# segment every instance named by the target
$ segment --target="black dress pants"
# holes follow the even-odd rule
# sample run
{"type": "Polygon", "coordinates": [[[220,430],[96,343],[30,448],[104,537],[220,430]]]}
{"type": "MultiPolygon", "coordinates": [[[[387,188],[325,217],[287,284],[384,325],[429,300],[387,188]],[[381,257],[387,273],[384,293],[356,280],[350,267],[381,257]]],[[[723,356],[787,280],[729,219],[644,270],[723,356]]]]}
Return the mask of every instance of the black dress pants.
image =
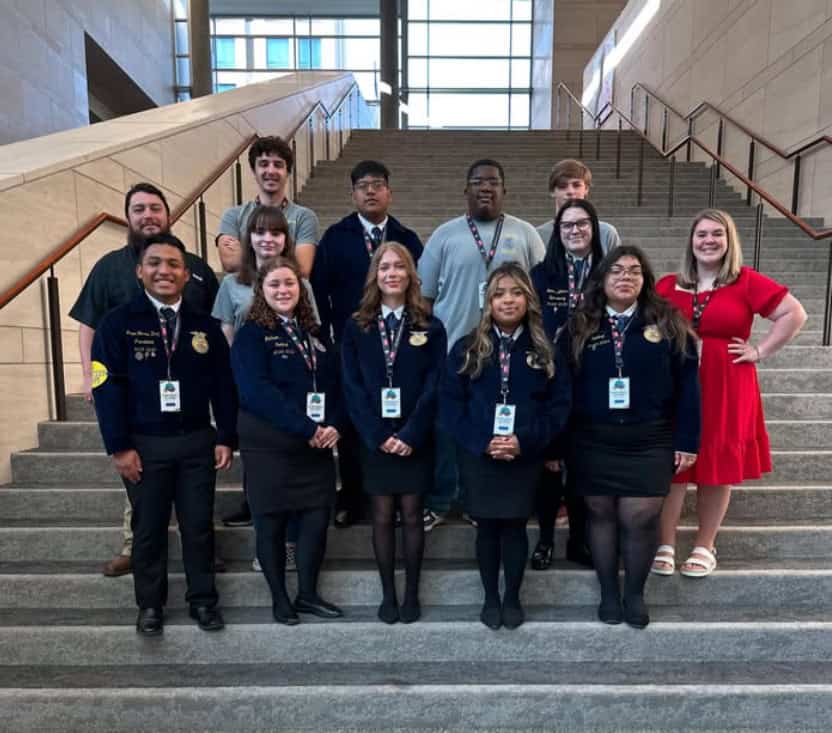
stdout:
{"type": "Polygon", "coordinates": [[[187,585],[186,600],[190,606],[215,606],[218,599],[214,576],[214,534],[213,517],[216,475],[214,454],[215,432],[209,429],[175,436],[133,436],[143,467],[141,481],[135,484],[124,481],[133,508],[132,527],[134,538],[132,561],[136,601],[139,608],[163,608],[167,601],[168,529],[172,506],[176,507],[187,585]]]}

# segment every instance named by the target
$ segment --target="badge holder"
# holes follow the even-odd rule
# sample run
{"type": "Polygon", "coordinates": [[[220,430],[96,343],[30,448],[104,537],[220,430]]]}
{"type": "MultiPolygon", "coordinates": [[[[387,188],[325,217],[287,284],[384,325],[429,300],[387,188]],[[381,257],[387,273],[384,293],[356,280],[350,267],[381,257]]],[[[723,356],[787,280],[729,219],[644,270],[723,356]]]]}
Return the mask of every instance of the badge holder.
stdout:
{"type": "Polygon", "coordinates": [[[381,389],[381,409],[383,418],[401,418],[401,388],[388,386],[381,389]]]}
{"type": "Polygon", "coordinates": [[[478,289],[478,302],[480,310],[484,309],[485,302],[485,298],[487,286],[487,282],[480,282],[478,289]]]}
{"type": "Polygon", "coordinates": [[[609,379],[609,409],[613,410],[630,409],[630,377],[617,376],[609,379]]]}
{"type": "Polygon", "coordinates": [[[306,411],[307,417],[317,423],[322,423],[325,418],[325,404],[326,394],[318,392],[308,392],[306,398],[306,411]]]}
{"type": "Polygon", "coordinates": [[[177,413],[181,411],[181,401],[180,384],[178,380],[167,379],[159,381],[160,401],[160,408],[162,413],[177,413]]]}
{"type": "Polygon", "coordinates": [[[504,403],[500,403],[495,406],[495,410],[493,430],[493,435],[503,437],[513,435],[515,423],[516,406],[504,403]]]}

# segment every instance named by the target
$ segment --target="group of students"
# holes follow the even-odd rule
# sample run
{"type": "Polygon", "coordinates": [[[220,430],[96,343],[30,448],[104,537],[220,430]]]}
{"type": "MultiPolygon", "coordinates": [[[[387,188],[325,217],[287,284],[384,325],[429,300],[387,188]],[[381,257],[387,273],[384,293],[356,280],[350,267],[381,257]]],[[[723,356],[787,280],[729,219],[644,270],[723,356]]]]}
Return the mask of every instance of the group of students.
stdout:
{"type": "Polygon", "coordinates": [[[161,632],[166,589],[162,515],[176,502],[192,613],[203,629],[222,628],[213,581],[213,531],[204,504],[213,508],[213,469],[228,467],[237,440],[244,467],[244,488],[255,526],[257,557],[272,594],[274,620],[294,626],[302,613],[338,618],[343,611],[320,596],[317,587],[336,490],[335,458],[358,461],[362,488],[370,499],[374,549],[383,588],[378,617],[387,624],[420,618],[419,580],[425,541],[423,500],[436,484],[442,462],[454,464],[464,510],[476,527],[476,555],[485,595],[480,618],[488,628],[517,628],[525,619],[520,590],[529,554],[526,524],[537,512],[541,533],[531,561],[539,570],[552,563],[554,519],[561,499],[570,508],[569,558],[594,565],[600,584],[599,620],[642,628],[650,621],[643,593],[648,573],[673,574],[675,533],[688,481],[699,485],[700,534],[681,572],[698,578],[715,569],[715,540],[733,484],[771,469],[754,363],[793,339],[806,318],[802,308],[784,287],[743,266],[736,226],[725,211],[704,210],[693,221],[680,272],[658,281],[642,249],[620,243],[614,229],[598,219],[577,161],[558,163],[549,184],[557,206],[545,245],[531,226],[502,212],[505,175],[495,160],[472,164],[465,182],[469,213],[440,227],[422,251],[418,239],[396,242],[384,202],[389,205],[389,174],[382,164],[367,160],[353,170],[353,197],[371,205],[354,213],[362,249],[339,247],[336,237],[310,264],[297,256],[285,205],[249,205],[238,244],[242,264],[221,284],[212,319],[180,306],[187,275],[182,244],[168,233],[146,238],[137,270],[144,292],[108,315],[95,337],[92,387],[105,444],[127,486],[133,510],[135,580],[141,633],[161,632]],[[171,483],[169,464],[183,452],[195,457],[202,495],[178,478],[149,511],[148,485],[171,483]],[[294,524],[299,594],[291,601],[285,588],[287,530],[294,524]],[[397,513],[401,521],[406,578],[404,599],[398,601],[394,576],[397,513]],[[774,321],[769,333],[755,346],[748,341],[755,313],[774,321]],[[321,291],[321,283],[352,267],[352,286],[321,291]],[[209,402],[216,422],[215,436],[208,421],[209,402]]]}

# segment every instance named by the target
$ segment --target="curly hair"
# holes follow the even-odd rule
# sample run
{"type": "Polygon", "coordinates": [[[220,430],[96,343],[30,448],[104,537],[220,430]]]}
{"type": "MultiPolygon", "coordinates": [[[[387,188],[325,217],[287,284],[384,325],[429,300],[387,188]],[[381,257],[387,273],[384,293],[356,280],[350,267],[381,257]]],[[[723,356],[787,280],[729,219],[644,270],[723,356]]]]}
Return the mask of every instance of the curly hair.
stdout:
{"type": "Polygon", "coordinates": [[[278,324],[278,315],[268,304],[263,293],[263,283],[270,273],[279,268],[286,268],[293,272],[298,281],[299,289],[299,299],[294,314],[302,329],[308,333],[313,334],[318,334],[318,327],[305,285],[301,276],[298,264],[293,260],[279,256],[265,261],[258,270],[254,290],[252,303],[246,320],[254,322],[266,329],[273,330],[278,324]]]}
{"type": "Polygon", "coordinates": [[[282,211],[279,207],[258,204],[249,215],[241,241],[242,253],[241,267],[237,275],[237,282],[243,285],[253,285],[257,277],[256,255],[251,244],[251,235],[258,230],[283,232],[285,241],[283,249],[279,256],[295,260],[295,244],[290,233],[288,223],[282,211]]]}
{"type": "Polygon", "coordinates": [[[552,345],[545,333],[542,322],[542,310],[539,300],[528,275],[518,263],[512,261],[501,264],[490,275],[487,282],[483,312],[479,325],[469,335],[459,373],[468,375],[474,380],[481,375],[485,365],[492,357],[494,349],[491,334],[494,324],[491,304],[496,292],[499,280],[504,277],[510,277],[520,288],[524,295],[527,307],[523,322],[530,334],[534,352],[549,378],[553,378],[555,374],[554,355],[552,345]]]}
{"type": "Polygon", "coordinates": [[[414,261],[410,253],[404,245],[393,241],[386,241],[381,244],[373,255],[365,282],[362,299],[358,309],[353,315],[360,328],[366,331],[374,324],[381,309],[382,294],[378,286],[378,273],[382,257],[388,252],[395,252],[404,262],[409,282],[405,296],[405,309],[411,325],[420,328],[428,328],[429,312],[421,293],[419,279],[414,261]]]}
{"type": "Polygon", "coordinates": [[[637,301],[640,316],[649,325],[655,325],[665,339],[672,341],[679,352],[686,350],[688,338],[697,339],[687,320],[677,308],[658,294],[655,288],[655,276],[646,255],[639,247],[632,245],[622,245],[610,251],[593,273],[584,295],[584,299],[575,311],[573,317],[568,326],[572,341],[571,358],[576,367],[580,368],[581,356],[589,338],[598,332],[606,315],[607,297],[605,291],[605,283],[612,267],[623,257],[632,257],[638,260],[643,274],[643,284],[637,301]]]}
{"type": "Polygon", "coordinates": [[[275,155],[283,160],[286,164],[287,172],[291,173],[294,165],[294,156],[291,145],[282,138],[278,136],[262,136],[257,138],[248,150],[248,159],[251,170],[254,172],[257,158],[263,155],[275,155]]]}

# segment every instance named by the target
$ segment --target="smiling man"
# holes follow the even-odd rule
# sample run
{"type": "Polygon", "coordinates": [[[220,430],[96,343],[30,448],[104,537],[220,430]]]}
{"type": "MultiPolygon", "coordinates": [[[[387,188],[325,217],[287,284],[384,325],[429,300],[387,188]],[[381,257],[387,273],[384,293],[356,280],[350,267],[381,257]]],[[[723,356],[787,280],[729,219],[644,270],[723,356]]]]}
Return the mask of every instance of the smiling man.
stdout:
{"type": "Polygon", "coordinates": [[[289,233],[295,243],[295,255],[304,277],[308,279],[314,262],[319,233],[319,223],[316,214],[310,209],[289,200],[287,196],[288,182],[294,166],[294,156],[290,145],[279,136],[265,136],[257,139],[248,150],[248,160],[259,192],[254,200],[228,209],[222,214],[216,241],[223,270],[227,273],[239,271],[241,259],[241,241],[249,216],[258,204],[280,207],[289,225],[289,233]]]}
{"type": "MultiPolygon", "coordinates": [[[[464,191],[467,205],[467,213],[440,225],[430,237],[418,265],[423,294],[433,305],[433,314],[441,320],[447,332],[449,349],[480,322],[486,283],[489,275],[500,263],[517,261],[527,272],[545,257],[544,243],[532,225],[503,211],[504,198],[506,194],[504,170],[500,163],[491,159],[476,160],[468,169],[464,191]]],[[[452,450],[453,441],[437,433],[437,470],[435,491],[426,497],[425,527],[428,531],[442,522],[456,494],[456,463],[452,450]]]]}
{"type": "Polygon", "coordinates": [[[182,542],[190,614],[204,631],[221,630],[224,621],[216,607],[218,597],[214,582],[214,542],[213,517],[216,469],[229,469],[236,440],[237,404],[227,342],[217,323],[210,315],[193,310],[182,297],[189,276],[182,242],[170,234],[158,234],[147,238],[135,272],[143,287],[129,303],[117,307],[104,317],[92,346],[94,403],[105,447],[125,485],[132,505],[134,587],[139,612],[136,627],[139,634],[161,634],[167,589],[168,524],[174,504],[182,542]]]}

